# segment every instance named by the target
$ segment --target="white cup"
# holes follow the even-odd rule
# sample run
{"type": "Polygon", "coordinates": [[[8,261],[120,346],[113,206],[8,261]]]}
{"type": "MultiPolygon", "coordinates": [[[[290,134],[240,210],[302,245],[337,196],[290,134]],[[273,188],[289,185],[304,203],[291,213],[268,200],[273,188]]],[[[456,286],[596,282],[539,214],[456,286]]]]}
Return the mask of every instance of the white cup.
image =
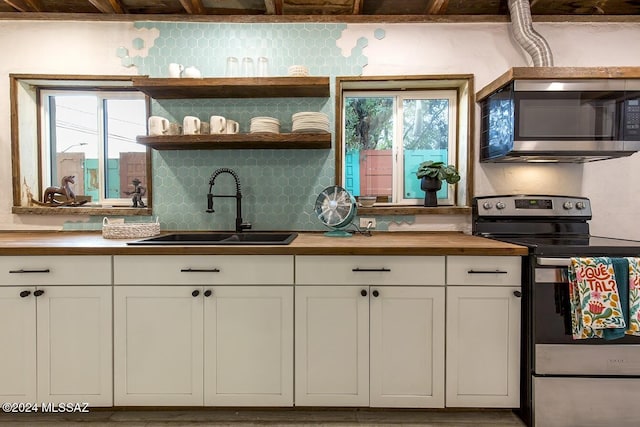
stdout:
{"type": "Polygon", "coordinates": [[[200,134],[201,120],[194,116],[185,116],[183,122],[183,134],[188,135],[196,135],[200,134]]]}
{"type": "Polygon", "coordinates": [[[226,133],[229,134],[235,134],[239,132],[239,124],[237,121],[231,120],[227,120],[226,125],[226,133]]]}
{"type": "Polygon", "coordinates": [[[183,76],[189,78],[199,78],[201,77],[201,73],[199,69],[193,66],[191,66],[184,69],[183,76]]]}
{"type": "Polygon", "coordinates": [[[169,125],[167,134],[170,135],[180,135],[182,132],[182,126],[178,123],[170,123],[169,125]]]}
{"type": "Polygon", "coordinates": [[[169,66],[169,77],[173,78],[177,78],[181,77],[181,73],[183,72],[184,68],[182,64],[174,63],[170,63],[169,66]]]}
{"type": "Polygon", "coordinates": [[[163,117],[159,116],[150,116],[148,120],[149,135],[164,135],[168,133],[169,127],[169,120],[163,117]]]}
{"type": "Polygon", "coordinates": [[[214,115],[210,117],[210,133],[213,134],[219,134],[226,133],[227,122],[225,118],[226,117],[214,115]]]}

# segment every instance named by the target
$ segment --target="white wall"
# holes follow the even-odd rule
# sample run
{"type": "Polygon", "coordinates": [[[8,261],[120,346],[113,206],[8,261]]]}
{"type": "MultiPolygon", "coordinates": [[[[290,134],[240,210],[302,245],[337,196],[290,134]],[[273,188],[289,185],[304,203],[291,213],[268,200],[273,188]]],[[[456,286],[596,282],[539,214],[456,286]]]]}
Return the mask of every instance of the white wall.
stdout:
{"type": "MultiPolygon", "coordinates": [[[[119,46],[129,47],[135,37],[149,38],[128,23],[0,21],[0,49],[5,57],[0,63],[0,179],[6,190],[0,194],[0,229],[57,226],[70,218],[38,216],[17,216],[11,214],[11,194],[9,73],[100,74],[137,74],[135,67],[124,67],[115,52],[119,46]]],[[[476,91],[513,66],[530,66],[529,58],[510,37],[508,24],[349,24],[337,44],[347,53],[363,35],[369,40],[363,54],[369,59],[363,75],[444,74],[474,74],[476,91]],[[385,37],[379,40],[374,37],[374,29],[385,29],[385,37]]],[[[524,193],[582,195],[592,198],[594,217],[591,223],[594,234],[640,239],[640,229],[632,213],[640,209],[640,190],[637,184],[640,173],[640,153],[628,158],[583,165],[516,165],[478,164],[475,158],[475,195],[524,193]]],[[[640,43],[640,27],[636,24],[536,23],[535,27],[549,42],[557,66],[640,66],[640,56],[632,52],[640,43]]],[[[468,218],[453,218],[449,224],[418,217],[416,227],[462,229],[468,226],[468,218]]],[[[479,129],[476,125],[475,142],[479,141],[479,129]]]]}

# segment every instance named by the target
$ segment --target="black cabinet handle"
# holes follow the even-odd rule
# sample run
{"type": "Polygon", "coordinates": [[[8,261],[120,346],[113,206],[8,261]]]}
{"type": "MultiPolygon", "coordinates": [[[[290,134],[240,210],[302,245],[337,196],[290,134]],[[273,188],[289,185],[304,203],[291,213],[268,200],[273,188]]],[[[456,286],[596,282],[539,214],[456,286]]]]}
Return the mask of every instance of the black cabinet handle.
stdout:
{"type": "Polygon", "coordinates": [[[205,297],[209,297],[213,294],[212,290],[209,290],[209,289],[205,291],[204,294],[205,297]]]}
{"type": "Polygon", "coordinates": [[[366,296],[367,296],[367,291],[364,289],[362,289],[360,293],[362,297],[363,295],[363,297],[366,296]]]}
{"type": "Polygon", "coordinates": [[[378,290],[374,290],[372,293],[372,294],[374,297],[378,297],[379,296],[379,292],[378,290]]]}
{"type": "Polygon", "coordinates": [[[32,273],[49,273],[51,269],[47,268],[45,269],[30,269],[10,270],[9,273],[12,274],[20,274],[25,273],[23,274],[32,273]]]}
{"type": "Polygon", "coordinates": [[[37,290],[33,292],[34,296],[38,297],[44,294],[46,292],[43,290],[37,290]]]}
{"type": "Polygon", "coordinates": [[[192,293],[193,298],[194,297],[197,297],[200,293],[200,291],[196,290],[195,289],[192,293]]]}
{"type": "Polygon", "coordinates": [[[21,291],[19,294],[20,297],[24,298],[30,295],[31,293],[30,291],[24,290],[25,291],[21,291]]]}
{"type": "Polygon", "coordinates": [[[497,270],[468,270],[467,273],[470,274],[508,274],[508,272],[507,271],[497,270]]]}
{"type": "Polygon", "coordinates": [[[193,272],[207,272],[216,273],[221,271],[218,268],[204,269],[203,269],[186,268],[179,271],[188,273],[193,272]]]}
{"type": "Polygon", "coordinates": [[[353,272],[390,272],[391,270],[387,268],[361,268],[357,267],[352,269],[353,272]]]}
{"type": "Polygon", "coordinates": [[[515,297],[520,298],[522,296],[522,292],[517,290],[513,292],[513,294],[515,297]]]}

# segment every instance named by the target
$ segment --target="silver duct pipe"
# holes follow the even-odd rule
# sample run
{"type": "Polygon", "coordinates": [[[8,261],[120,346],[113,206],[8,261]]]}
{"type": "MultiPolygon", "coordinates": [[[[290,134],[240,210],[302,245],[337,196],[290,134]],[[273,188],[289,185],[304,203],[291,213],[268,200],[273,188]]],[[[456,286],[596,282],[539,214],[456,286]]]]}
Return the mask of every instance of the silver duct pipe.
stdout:
{"type": "Polygon", "coordinates": [[[531,55],[533,61],[533,65],[537,67],[544,66],[553,66],[553,58],[550,47],[545,39],[533,29],[529,0],[508,0],[508,7],[510,12],[512,33],[517,42],[531,55]]]}

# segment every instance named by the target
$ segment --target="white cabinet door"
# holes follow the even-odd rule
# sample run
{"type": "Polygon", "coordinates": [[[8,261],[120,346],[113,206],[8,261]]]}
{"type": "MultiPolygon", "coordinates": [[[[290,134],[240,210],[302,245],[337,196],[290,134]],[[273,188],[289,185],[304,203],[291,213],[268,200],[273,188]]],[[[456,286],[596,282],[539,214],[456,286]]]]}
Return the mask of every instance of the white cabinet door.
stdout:
{"type": "Polygon", "coordinates": [[[35,287],[0,287],[0,402],[36,402],[36,303],[33,294],[35,287]]]}
{"type": "Polygon", "coordinates": [[[113,406],[112,379],[112,288],[108,286],[49,286],[37,291],[42,293],[37,298],[37,325],[38,401],[59,403],[72,402],[86,402],[93,406],[113,406]]]}
{"type": "Polygon", "coordinates": [[[204,376],[205,406],[293,406],[293,286],[219,286],[205,288],[204,310],[205,352],[204,376]]]}
{"type": "Polygon", "coordinates": [[[516,295],[521,287],[463,286],[452,286],[447,288],[447,305],[446,406],[452,407],[519,407],[520,321],[521,299],[516,295]]]}
{"type": "Polygon", "coordinates": [[[371,366],[370,407],[444,407],[444,357],[445,287],[391,287],[372,287],[370,301],[370,332],[371,336],[370,359],[371,366]]]}
{"type": "Polygon", "coordinates": [[[300,406],[369,406],[369,304],[368,287],[354,286],[305,286],[296,288],[295,303],[295,405],[300,406]]]}
{"type": "Polygon", "coordinates": [[[203,404],[203,300],[201,287],[183,286],[123,286],[114,288],[114,405],[185,405],[194,406],[203,404]]]}

